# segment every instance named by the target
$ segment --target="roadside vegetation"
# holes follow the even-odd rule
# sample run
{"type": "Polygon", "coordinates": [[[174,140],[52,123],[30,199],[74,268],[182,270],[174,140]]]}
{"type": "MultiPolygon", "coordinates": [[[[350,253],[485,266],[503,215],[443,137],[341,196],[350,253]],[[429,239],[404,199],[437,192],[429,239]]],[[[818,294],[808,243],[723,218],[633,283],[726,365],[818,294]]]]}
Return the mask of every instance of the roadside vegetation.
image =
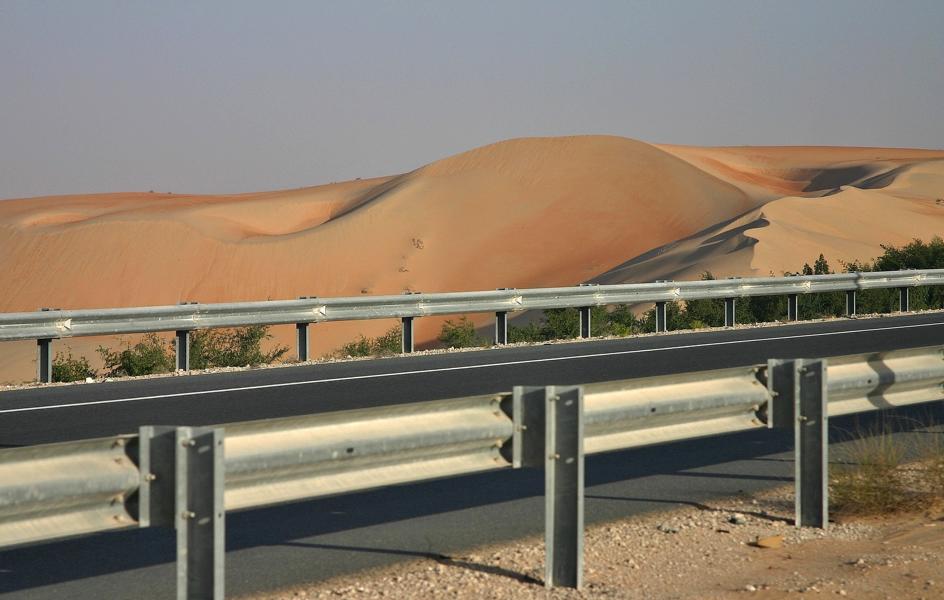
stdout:
{"type": "Polygon", "coordinates": [[[887,421],[875,426],[847,434],[845,444],[839,445],[834,453],[834,463],[830,467],[829,495],[831,511],[837,516],[872,515],[920,509],[944,501],[944,429],[930,419],[923,423],[906,423],[887,421]]]}
{"type": "MultiPolygon", "coordinates": [[[[289,351],[286,346],[278,346],[268,351],[262,351],[262,343],[272,337],[264,325],[242,328],[194,331],[191,335],[190,354],[190,365],[192,369],[251,366],[270,363],[280,359],[289,351]]],[[[173,342],[169,342],[155,333],[147,333],[134,345],[127,344],[124,348],[114,349],[102,346],[97,349],[103,364],[102,375],[106,377],[137,376],[173,372],[175,368],[175,355],[173,342]]],[[[66,354],[57,353],[53,362],[53,381],[60,382],[77,381],[100,375],[84,356],[76,358],[70,352],[66,354]]]]}
{"type": "Polygon", "coordinates": [[[97,373],[91,366],[88,361],[83,355],[77,358],[73,357],[71,350],[64,354],[58,351],[53,359],[52,374],[52,378],[53,382],[66,382],[83,381],[89,377],[96,377],[97,373]]]}
{"type": "Polygon", "coordinates": [[[393,327],[377,338],[368,338],[362,335],[355,340],[344,345],[334,352],[334,356],[339,358],[352,357],[387,356],[398,354],[402,351],[402,333],[399,327],[393,327]]]}
{"type": "MultiPolygon", "coordinates": [[[[191,340],[191,369],[267,364],[282,359],[289,349],[283,345],[264,352],[261,344],[272,337],[264,325],[224,330],[200,330],[193,333],[191,340]]],[[[99,347],[98,352],[104,365],[103,374],[108,377],[130,376],[172,372],[175,366],[173,345],[152,332],[132,346],[116,349],[99,347]]],[[[883,254],[870,262],[840,263],[840,272],[944,268],[944,240],[935,236],[929,243],[916,239],[902,247],[882,246],[883,254]]],[[[509,325],[509,342],[539,342],[577,338],[580,314],[576,308],[546,310],[533,321],[509,325]]],[[[625,305],[591,308],[591,336],[626,336],[655,332],[655,308],[638,315],[625,305]]],[[[670,331],[722,326],[724,319],[724,300],[693,300],[666,304],[667,324],[670,331]]],[[[339,358],[395,355],[401,353],[401,332],[398,326],[375,338],[359,337],[335,350],[331,355],[339,358]]],[[[744,324],[782,321],[787,313],[786,298],[781,296],[741,298],[736,304],[736,322],[744,324]]],[[[492,340],[479,335],[472,321],[464,316],[444,322],[438,340],[446,348],[466,348],[489,346],[492,340]]],[[[799,318],[803,320],[842,316],[845,311],[845,293],[802,294],[799,299],[799,318]]],[[[53,381],[74,381],[97,376],[86,358],[58,353],[53,364],[53,381]]],[[[897,309],[898,293],[896,289],[860,291],[857,295],[857,312],[861,314],[891,312],[897,309]]],[[[912,310],[944,307],[944,287],[920,287],[910,289],[912,310]]],[[[804,264],[801,270],[786,276],[831,274],[836,272],[822,254],[810,264],[804,264]]],[[[704,272],[702,279],[714,279],[712,272],[704,272]]]]}

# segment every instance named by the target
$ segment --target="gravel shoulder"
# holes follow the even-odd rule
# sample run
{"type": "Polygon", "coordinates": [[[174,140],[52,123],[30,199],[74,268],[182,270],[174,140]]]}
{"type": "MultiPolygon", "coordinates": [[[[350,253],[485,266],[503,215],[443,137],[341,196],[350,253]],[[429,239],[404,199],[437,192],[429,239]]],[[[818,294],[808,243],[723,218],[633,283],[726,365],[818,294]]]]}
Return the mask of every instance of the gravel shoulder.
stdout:
{"type": "Polygon", "coordinates": [[[927,506],[921,511],[874,518],[856,518],[832,523],[828,531],[792,527],[793,486],[785,486],[754,497],[742,496],[717,500],[708,505],[692,504],[669,511],[588,527],[585,542],[585,581],[583,590],[545,589],[543,583],[544,546],[541,537],[480,548],[460,555],[436,556],[332,579],[314,584],[244,597],[253,600],[350,598],[575,599],[619,598],[632,599],[690,599],[797,598],[813,594],[860,599],[944,598],[944,505],[927,506]]]}

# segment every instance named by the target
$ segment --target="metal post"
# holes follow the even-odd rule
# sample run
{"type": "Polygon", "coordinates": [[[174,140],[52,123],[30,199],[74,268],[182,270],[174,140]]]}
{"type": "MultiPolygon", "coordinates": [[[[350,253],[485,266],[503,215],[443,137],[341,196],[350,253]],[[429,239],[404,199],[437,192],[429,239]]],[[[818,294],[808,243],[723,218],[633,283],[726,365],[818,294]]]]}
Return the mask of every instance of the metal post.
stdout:
{"type": "Polygon", "coordinates": [[[854,317],[856,314],[856,290],[848,290],[846,293],[846,298],[845,315],[848,317],[854,317]]]}
{"type": "Polygon", "coordinates": [[[297,357],[300,362],[304,362],[309,360],[309,323],[296,323],[297,356],[297,357]]]}
{"type": "Polygon", "coordinates": [[[38,351],[37,362],[37,380],[41,383],[52,383],[52,351],[51,346],[52,342],[51,338],[37,340],[38,351]]]}
{"type": "Polygon", "coordinates": [[[667,332],[667,314],[666,301],[655,302],[655,310],[656,332],[667,332]]]}
{"type": "Polygon", "coordinates": [[[583,395],[581,387],[546,387],[545,463],[546,539],[545,587],[556,587],[561,586],[580,589],[582,583],[584,519],[583,395]]]}
{"type": "Polygon", "coordinates": [[[495,345],[504,345],[508,343],[508,325],[507,312],[503,311],[495,312],[495,345]]]}
{"type": "Polygon", "coordinates": [[[412,353],[414,350],[414,325],[413,323],[414,317],[401,317],[402,329],[402,343],[401,347],[402,353],[412,353]]]}
{"type": "Polygon", "coordinates": [[[190,330],[178,330],[176,333],[175,344],[176,366],[176,370],[190,371],[190,353],[189,349],[190,335],[190,330]]]}
{"type": "Polygon", "coordinates": [[[586,339],[591,337],[591,307],[581,307],[578,309],[579,313],[579,337],[586,339]]]}
{"type": "Polygon", "coordinates": [[[137,518],[140,528],[155,526],[170,527],[176,526],[176,475],[177,428],[173,426],[141,426],[137,443],[137,463],[141,476],[137,499],[137,518]]]}
{"type": "Polygon", "coordinates": [[[787,305],[788,313],[787,317],[788,321],[793,322],[798,321],[798,294],[788,294],[787,301],[787,305]]]}
{"type": "Polygon", "coordinates": [[[899,289],[899,296],[900,312],[910,312],[910,305],[909,288],[903,287],[899,289]]]}
{"type": "Polygon", "coordinates": [[[224,522],[224,431],[220,428],[196,428],[182,427],[177,429],[176,478],[177,576],[177,600],[224,600],[224,555],[225,549],[224,522]]]}
{"type": "Polygon", "coordinates": [[[794,367],[795,431],[795,482],[796,526],[801,527],[815,527],[825,529],[828,524],[828,428],[826,360],[797,360],[794,367]]]}
{"type": "Polygon", "coordinates": [[[736,321],[735,308],[736,298],[724,298],[725,305],[724,312],[724,327],[733,327],[736,321]]]}
{"type": "Polygon", "coordinates": [[[547,587],[561,586],[579,588],[582,584],[584,527],[583,395],[581,387],[552,386],[548,387],[515,387],[513,395],[514,436],[513,441],[513,467],[545,468],[545,532],[546,550],[545,583],[547,587]]]}

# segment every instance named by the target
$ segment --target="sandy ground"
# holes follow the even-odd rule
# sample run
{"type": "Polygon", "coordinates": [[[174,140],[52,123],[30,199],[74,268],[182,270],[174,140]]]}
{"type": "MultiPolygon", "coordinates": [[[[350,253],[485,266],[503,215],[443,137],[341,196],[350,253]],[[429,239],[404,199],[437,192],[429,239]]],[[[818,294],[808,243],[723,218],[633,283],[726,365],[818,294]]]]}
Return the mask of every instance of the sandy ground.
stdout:
{"type": "MultiPolygon", "coordinates": [[[[154,192],[48,197],[0,201],[0,275],[5,283],[0,312],[33,311],[40,307],[90,308],[293,298],[568,285],[591,280],[611,282],[696,278],[706,269],[720,276],[764,275],[798,269],[823,251],[831,261],[872,258],[881,252],[880,244],[898,244],[944,231],[944,151],[861,148],[702,148],[654,145],[612,136],[513,139],[449,157],[404,174],[293,190],[222,196],[199,196],[154,192]]],[[[360,334],[378,336],[394,324],[364,321],[321,327],[312,341],[315,354],[330,352],[360,334]]],[[[0,382],[30,380],[36,364],[33,343],[0,346],[0,382]]],[[[419,319],[416,332],[419,345],[435,340],[443,318],[419,319]]],[[[68,340],[73,352],[96,361],[95,348],[102,340],[68,340]]],[[[275,330],[278,342],[292,346],[292,329],[275,330]]]]}
{"type": "Polygon", "coordinates": [[[543,588],[543,539],[480,548],[463,555],[434,557],[334,579],[313,585],[251,596],[255,600],[353,598],[363,599],[400,598],[515,599],[522,598],[611,598],[649,600],[715,599],[722,600],[839,597],[868,600],[944,598],[944,506],[929,507],[922,512],[875,518],[850,519],[831,524],[829,531],[792,527],[792,486],[753,497],[736,497],[588,528],[585,543],[585,583],[582,591],[543,588]]]}

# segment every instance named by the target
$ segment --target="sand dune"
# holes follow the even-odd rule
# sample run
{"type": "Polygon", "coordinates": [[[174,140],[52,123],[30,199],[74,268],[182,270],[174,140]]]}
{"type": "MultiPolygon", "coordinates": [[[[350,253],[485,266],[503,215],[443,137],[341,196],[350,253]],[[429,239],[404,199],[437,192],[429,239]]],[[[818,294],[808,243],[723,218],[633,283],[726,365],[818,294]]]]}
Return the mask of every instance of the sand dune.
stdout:
{"type": "MultiPolygon", "coordinates": [[[[512,139],[447,158],[406,174],[288,191],[221,196],[138,193],[51,197],[0,201],[0,274],[8,285],[0,300],[0,312],[35,310],[39,305],[75,308],[294,298],[301,295],[329,296],[565,285],[591,280],[623,281],[694,277],[706,268],[731,276],[794,269],[821,251],[834,253],[836,259],[872,258],[881,244],[944,231],[935,198],[944,194],[940,161],[944,152],[864,148],[704,148],[652,145],[613,136],[512,139]]],[[[392,324],[361,322],[319,327],[313,337],[316,352],[328,352],[361,332],[374,336],[392,324]]],[[[1,345],[0,381],[28,379],[32,372],[32,345],[1,345]]],[[[442,320],[422,319],[417,331],[420,342],[434,339],[442,320]]],[[[69,340],[75,352],[91,355],[92,341],[69,340]]],[[[281,342],[291,344],[290,330],[277,331],[281,342]]]]}

